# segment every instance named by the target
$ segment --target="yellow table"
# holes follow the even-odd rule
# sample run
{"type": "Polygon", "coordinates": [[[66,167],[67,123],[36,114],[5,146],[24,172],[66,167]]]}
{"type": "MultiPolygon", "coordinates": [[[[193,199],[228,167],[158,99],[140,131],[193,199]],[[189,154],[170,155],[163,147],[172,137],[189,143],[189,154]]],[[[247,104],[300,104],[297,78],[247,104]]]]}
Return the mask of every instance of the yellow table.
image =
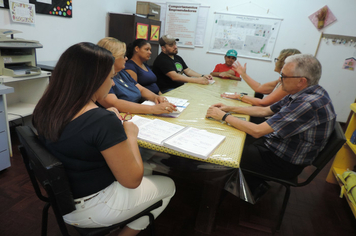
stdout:
{"type": "MultiPolygon", "coordinates": [[[[199,210],[196,219],[195,226],[195,230],[207,234],[211,233],[222,192],[228,179],[233,176],[237,178],[234,185],[238,189],[237,192],[245,192],[245,190],[239,191],[245,184],[240,184],[240,180],[244,181],[240,175],[239,164],[246,136],[245,133],[219,121],[204,118],[208,108],[213,104],[221,102],[227,105],[238,106],[250,106],[250,105],[236,100],[221,98],[220,95],[225,92],[235,92],[239,93],[244,92],[251,96],[254,96],[254,91],[244,82],[214,78],[215,83],[211,85],[200,85],[191,83],[187,83],[180,87],[169,92],[163,95],[189,100],[190,105],[176,118],[172,118],[149,115],[144,115],[143,117],[154,119],[159,119],[180,125],[193,127],[226,136],[224,142],[213,152],[212,156],[205,160],[191,156],[160,146],[151,144],[143,141],[139,141],[139,145],[144,148],[141,150],[144,158],[148,158],[147,162],[154,171],[163,173],[176,178],[185,178],[189,184],[196,184],[197,187],[202,187],[199,210]],[[152,152],[148,154],[144,152],[152,152]]],[[[243,115],[239,115],[247,120],[249,120],[249,116],[243,115]]]]}
{"type": "MultiPolygon", "coordinates": [[[[232,99],[221,98],[220,95],[225,92],[244,92],[253,97],[254,91],[244,82],[214,78],[215,83],[211,85],[200,85],[191,83],[187,83],[182,86],[167,93],[163,96],[187,99],[190,104],[182,113],[179,117],[175,118],[164,117],[148,115],[142,116],[144,117],[154,119],[154,118],[159,119],[183,126],[187,126],[206,130],[210,132],[226,136],[226,138],[223,142],[214,152],[211,157],[205,160],[172,150],[168,148],[156,145],[143,141],[139,141],[139,146],[149,149],[174,155],[193,159],[205,162],[217,164],[229,167],[238,168],[246,135],[246,133],[219,121],[204,118],[205,117],[207,110],[212,104],[221,103],[233,106],[249,106],[251,105],[232,99]]],[[[249,120],[249,116],[245,115],[235,115],[246,119],[249,120]]]]}

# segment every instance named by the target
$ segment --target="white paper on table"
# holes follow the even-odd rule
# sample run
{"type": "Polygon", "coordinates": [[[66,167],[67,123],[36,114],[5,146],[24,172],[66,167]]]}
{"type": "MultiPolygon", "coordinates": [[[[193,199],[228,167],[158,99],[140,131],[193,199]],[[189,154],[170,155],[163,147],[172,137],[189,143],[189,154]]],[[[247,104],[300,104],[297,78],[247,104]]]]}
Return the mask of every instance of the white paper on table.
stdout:
{"type": "Polygon", "coordinates": [[[163,141],[175,134],[184,129],[185,127],[168,122],[157,119],[155,119],[143,124],[136,124],[135,119],[133,122],[139,127],[139,131],[138,138],[144,141],[159,145],[162,145],[163,141]]]}
{"type": "Polygon", "coordinates": [[[225,138],[225,136],[220,135],[208,132],[208,131],[190,127],[189,127],[178,134],[164,141],[164,146],[168,147],[170,148],[190,155],[199,157],[203,159],[207,159],[211,154],[220,144],[225,138]]]}

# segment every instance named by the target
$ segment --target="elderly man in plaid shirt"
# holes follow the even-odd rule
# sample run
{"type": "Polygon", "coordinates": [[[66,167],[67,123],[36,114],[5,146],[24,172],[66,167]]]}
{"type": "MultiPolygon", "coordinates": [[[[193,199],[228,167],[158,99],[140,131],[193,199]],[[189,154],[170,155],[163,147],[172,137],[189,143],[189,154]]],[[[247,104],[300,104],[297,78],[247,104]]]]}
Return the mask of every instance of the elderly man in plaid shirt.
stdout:
{"type": "MultiPolygon", "coordinates": [[[[300,54],[288,57],[280,75],[283,90],[290,93],[280,101],[268,107],[237,107],[227,106],[221,103],[213,105],[207,111],[207,117],[211,117],[217,120],[223,120],[236,128],[245,132],[248,134],[244,148],[240,165],[242,170],[246,169],[265,174],[279,178],[290,179],[300,174],[304,168],[312,163],[314,159],[326,144],[334,128],[336,116],[331,100],[327,92],[318,83],[321,76],[321,64],[313,55],[300,54]],[[231,112],[258,117],[272,116],[267,120],[260,124],[256,124],[241,120],[229,114],[231,112]]],[[[262,180],[249,176],[245,176],[252,192],[265,184],[262,180]]]]}

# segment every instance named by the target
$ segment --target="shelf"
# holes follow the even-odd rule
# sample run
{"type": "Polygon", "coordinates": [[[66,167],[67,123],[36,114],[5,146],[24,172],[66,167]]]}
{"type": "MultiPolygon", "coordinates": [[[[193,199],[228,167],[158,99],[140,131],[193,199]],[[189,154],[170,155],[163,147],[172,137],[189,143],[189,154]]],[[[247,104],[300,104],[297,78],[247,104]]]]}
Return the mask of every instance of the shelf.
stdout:
{"type": "MultiPolygon", "coordinates": [[[[332,169],[336,179],[337,179],[338,182],[341,188],[342,184],[343,185],[339,179],[338,180],[337,174],[343,175],[342,174],[347,170],[345,169],[344,169],[333,167],[333,169],[332,169]]],[[[349,198],[346,193],[344,193],[344,197],[347,201],[353,213],[355,218],[356,218],[356,207],[349,199],[349,198]]]]}
{"type": "Polygon", "coordinates": [[[8,119],[8,121],[10,121],[18,119],[22,117],[26,117],[27,116],[32,115],[33,112],[36,105],[37,104],[21,103],[15,103],[17,104],[12,104],[7,107],[8,119]]]}
{"type": "Polygon", "coordinates": [[[36,79],[41,78],[48,77],[52,74],[49,72],[43,72],[42,70],[41,74],[33,76],[16,77],[15,78],[8,76],[0,76],[0,83],[6,83],[17,82],[27,80],[36,79]]]}
{"type": "Polygon", "coordinates": [[[356,154],[356,144],[352,144],[350,141],[350,139],[347,139],[346,142],[352,151],[356,154]]]}
{"type": "Polygon", "coordinates": [[[352,103],[350,106],[350,108],[355,114],[356,112],[356,103],[352,103]]]}

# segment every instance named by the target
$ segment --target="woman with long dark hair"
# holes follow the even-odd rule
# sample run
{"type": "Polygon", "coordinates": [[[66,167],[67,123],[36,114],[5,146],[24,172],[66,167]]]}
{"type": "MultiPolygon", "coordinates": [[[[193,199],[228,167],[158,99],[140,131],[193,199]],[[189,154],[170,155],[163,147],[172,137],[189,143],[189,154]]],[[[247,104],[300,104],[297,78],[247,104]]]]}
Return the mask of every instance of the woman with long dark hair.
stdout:
{"type": "MultiPolygon", "coordinates": [[[[65,167],[77,209],[63,217],[66,223],[85,228],[94,228],[108,226],[126,220],[159,200],[163,200],[163,205],[152,212],[156,218],[165,208],[174,194],[175,190],[174,182],[169,178],[161,176],[143,176],[143,165],[137,143],[138,127],[131,122],[123,122],[118,118],[119,114],[116,108],[103,109],[98,107],[95,102],[106,97],[109,91],[114,84],[112,79],[115,74],[113,66],[115,60],[110,51],[91,43],[80,43],[70,47],[61,56],[53,72],[48,88],[38,103],[33,114],[33,123],[38,132],[40,139],[50,152],[62,162],[65,167]]],[[[147,217],[133,221],[120,231],[119,235],[135,235],[149,224],[147,217]]]]}

